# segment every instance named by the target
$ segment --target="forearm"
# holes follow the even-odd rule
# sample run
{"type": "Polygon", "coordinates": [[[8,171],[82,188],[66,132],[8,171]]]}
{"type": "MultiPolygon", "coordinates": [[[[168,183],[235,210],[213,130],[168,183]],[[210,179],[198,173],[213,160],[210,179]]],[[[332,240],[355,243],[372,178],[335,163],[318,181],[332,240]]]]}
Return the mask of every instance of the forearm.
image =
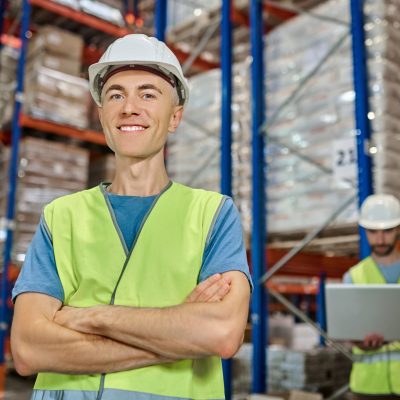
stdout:
{"type": "Polygon", "coordinates": [[[139,368],[168,361],[167,360],[151,352],[136,348],[110,339],[95,335],[79,333],[56,325],[50,321],[33,327],[30,333],[21,338],[12,338],[12,350],[19,372],[23,375],[28,375],[39,372],[75,373],[79,374],[90,373],[106,373],[139,368]]]}
{"type": "Polygon", "coordinates": [[[123,307],[109,307],[94,309],[90,319],[88,329],[99,334],[121,342],[157,353],[166,357],[179,358],[196,358],[216,354],[224,356],[224,345],[227,344],[224,330],[226,325],[217,312],[213,312],[213,305],[208,304],[194,303],[159,309],[148,309],[144,308],[130,309],[123,307]]]}
{"type": "Polygon", "coordinates": [[[40,372],[78,373],[76,374],[112,372],[143,367],[169,361],[151,352],[140,349],[97,335],[81,333],[59,325],[53,321],[54,300],[49,301],[50,306],[44,308],[41,304],[46,296],[35,294],[30,294],[19,297],[15,309],[11,337],[12,352],[17,371],[24,376],[40,372]]]}
{"type": "Polygon", "coordinates": [[[124,343],[156,353],[169,358],[194,358],[212,355],[218,355],[224,358],[229,358],[236,352],[242,341],[247,319],[249,293],[247,280],[234,285],[229,293],[221,302],[213,303],[186,303],[172,307],[160,308],[138,308],[111,306],[102,306],[85,309],[69,309],[59,314],[59,322],[63,325],[70,326],[74,329],[89,333],[105,336],[124,343]]]}

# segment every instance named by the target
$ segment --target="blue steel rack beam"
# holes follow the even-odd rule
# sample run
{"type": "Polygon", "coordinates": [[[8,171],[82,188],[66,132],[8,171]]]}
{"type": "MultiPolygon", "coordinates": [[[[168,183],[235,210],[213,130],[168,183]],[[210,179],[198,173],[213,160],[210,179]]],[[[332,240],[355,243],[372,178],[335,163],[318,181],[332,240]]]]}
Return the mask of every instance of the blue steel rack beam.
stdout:
{"type": "Polygon", "coordinates": [[[11,259],[11,255],[15,222],[15,206],[18,171],[18,166],[19,148],[21,133],[21,128],[19,121],[23,98],[24,73],[28,40],[29,36],[30,12],[30,4],[29,0],[23,0],[22,7],[22,15],[20,36],[21,40],[20,56],[19,58],[17,78],[17,88],[15,98],[15,104],[12,122],[12,141],[11,154],[9,168],[9,187],[7,203],[6,224],[6,238],[3,257],[3,271],[1,283],[0,328],[0,365],[3,366],[5,361],[5,341],[8,331],[8,324],[9,326],[8,315],[7,300],[9,296],[8,269],[11,259]]]}
{"type": "MultiPolygon", "coordinates": [[[[364,23],[363,0],[351,0],[351,26],[352,38],[353,60],[353,72],[355,95],[355,111],[357,138],[358,188],[359,206],[372,192],[371,158],[368,152],[368,145],[371,135],[371,131],[370,122],[368,118],[369,106],[368,78],[367,72],[365,42],[364,23]]],[[[369,255],[370,249],[365,234],[364,230],[360,228],[360,258],[363,259],[369,255]]]]}
{"type": "Polygon", "coordinates": [[[254,286],[251,309],[253,353],[252,389],[254,393],[264,393],[266,389],[266,355],[267,331],[266,311],[267,307],[267,298],[264,287],[259,282],[266,266],[265,252],[266,234],[265,196],[266,198],[264,144],[264,136],[261,128],[265,121],[264,89],[263,36],[262,0],[251,0],[250,7],[250,28],[252,63],[251,68],[252,92],[252,203],[253,207],[252,214],[252,227],[251,250],[252,267],[254,286]]]}
{"type": "MultiPolygon", "coordinates": [[[[232,114],[231,110],[232,94],[232,34],[231,11],[231,0],[223,0],[222,5],[221,43],[221,84],[222,88],[221,111],[221,192],[228,196],[232,196],[232,157],[231,153],[232,137],[232,114]]],[[[230,400],[232,396],[232,387],[231,360],[223,360],[223,366],[225,393],[226,400],[230,400]]]]}
{"type": "Polygon", "coordinates": [[[157,0],[156,3],[155,13],[156,12],[155,18],[156,26],[155,25],[157,39],[161,40],[161,41],[165,42],[165,35],[167,23],[167,0],[157,0]]]}

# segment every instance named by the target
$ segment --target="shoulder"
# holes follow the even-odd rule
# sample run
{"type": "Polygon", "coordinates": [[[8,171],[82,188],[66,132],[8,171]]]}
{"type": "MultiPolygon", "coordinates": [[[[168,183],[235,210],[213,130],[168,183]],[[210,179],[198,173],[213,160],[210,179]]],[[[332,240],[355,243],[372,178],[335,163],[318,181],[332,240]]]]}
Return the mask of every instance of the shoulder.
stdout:
{"type": "Polygon", "coordinates": [[[47,225],[50,226],[55,212],[64,212],[69,209],[73,210],[78,208],[82,203],[87,201],[97,196],[102,193],[98,186],[91,189],[89,189],[62,196],[54,200],[45,206],[43,212],[44,219],[47,225]]]}
{"type": "Polygon", "coordinates": [[[217,217],[227,197],[219,193],[202,189],[193,188],[174,182],[172,185],[171,190],[167,191],[164,201],[168,201],[183,211],[183,210],[187,210],[188,213],[193,214],[208,215],[210,218],[217,217]]]}
{"type": "Polygon", "coordinates": [[[197,188],[192,188],[188,186],[175,182],[173,182],[172,186],[174,194],[181,194],[179,195],[190,197],[194,199],[201,199],[205,200],[212,199],[217,199],[221,200],[226,197],[220,193],[203,189],[197,188]]]}
{"type": "Polygon", "coordinates": [[[376,275],[377,267],[378,268],[374,260],[370,255],[362,260],[348,271],[348,275],[349,274],[353,283],[365,283],[373,278],[369,275],[376,275]]]}

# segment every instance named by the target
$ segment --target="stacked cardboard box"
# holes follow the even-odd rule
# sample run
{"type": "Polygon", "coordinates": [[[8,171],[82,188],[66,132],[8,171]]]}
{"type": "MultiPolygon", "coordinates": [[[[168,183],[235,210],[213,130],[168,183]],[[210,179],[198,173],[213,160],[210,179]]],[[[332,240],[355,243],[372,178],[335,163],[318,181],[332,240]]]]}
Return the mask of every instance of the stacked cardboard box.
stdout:
{"type": "Polygon", "coordinates": [[[87,176],[89,159],[87,150],[71,145],[27,137],[22,140],[21,145],[17,190],[16,213],[16,228],[13,252],[13,260],[18,263],[23,262],[28,247],[40,218],[44,206],[55,198],[81,190],[85,189],[87,185],[87,176]]]}
{"type": "Polygon", "coordinates": [[[12,118],[12,115],[14,107],[14,95],[16,88],[16,83],[17,61],[19,57],[19,50],[9,46],[3,46],[0,51],[0,88],[1,86],[0,95],[0,130],[8,127],[12,118]]]}
{"type": "MultiPolygon", "coordinates": [[[[267,374],[268,384],[268,388],[270,392],[287,392],[293,390],[304,390],[316,393],[320,392],[328,393],[333,391],[348,382],[351,366],[351,362],[332,349],[326,348],[318,348],[306,351],[297,351],[277,346],[269,346],[267,353],[267,360],[268,370],[267,374]]],[[[252,344],[245,343],[233,359],[233,390],[235,394],[245,393],[249,393],[251,388],[251,374],[252,344]]]]}
{"type": "Polygon", "coordinates": [[[89,111],[90,99],[88,82],[80,77],[83,39],[79,36],[52,26],[43,26],[29,43],[28,58],[25,75],[25,93],[24,112],[39,118],[46,119],[80,128],[87,128],[89,123],[89,111]]]}

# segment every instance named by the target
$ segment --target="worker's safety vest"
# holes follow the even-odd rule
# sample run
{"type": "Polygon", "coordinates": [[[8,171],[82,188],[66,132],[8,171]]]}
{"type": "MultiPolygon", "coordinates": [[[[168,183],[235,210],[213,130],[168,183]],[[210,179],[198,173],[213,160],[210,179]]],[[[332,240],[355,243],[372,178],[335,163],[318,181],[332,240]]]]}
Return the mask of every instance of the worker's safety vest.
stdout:
{"type": "MultiPolygon", "coordinates": [[[[388,344],[376,351],[364,351],[357,347],[353,347],[354,360],[350,380],[350,387],[353,393],[376,395],[381,395],[400,394],[400,342],[396,341],[388,344]]],[[[350,275],[354,284],[386,284],[385,279],[372,257],[368,257],[350,269],[350,275]]]]}
{"type": "MultiPolygon", "coordinates": [[[[65,294],[65,305],[77,307],[88,307],[101,304],[111,304],[138,307],[165,307],[181,304],[197,284],[205,248],[217,216],[225,200],[221,194],[186,187],[172,182],[156,199],[150,211],[145,217],[132,250],[127,249],[121,237],[112,208],[106,195],[104,185],[57,199],[45,208],[44,215],[52,240],[57,268],[65,294]]],[[[97,375],[75,375],[52,373],[39,373],[35,384],[33,399],[93,400],[198,399],[224,399],[221,359],[216,356],[202,359],[190,359],[127,371],[97,375]]]]}

